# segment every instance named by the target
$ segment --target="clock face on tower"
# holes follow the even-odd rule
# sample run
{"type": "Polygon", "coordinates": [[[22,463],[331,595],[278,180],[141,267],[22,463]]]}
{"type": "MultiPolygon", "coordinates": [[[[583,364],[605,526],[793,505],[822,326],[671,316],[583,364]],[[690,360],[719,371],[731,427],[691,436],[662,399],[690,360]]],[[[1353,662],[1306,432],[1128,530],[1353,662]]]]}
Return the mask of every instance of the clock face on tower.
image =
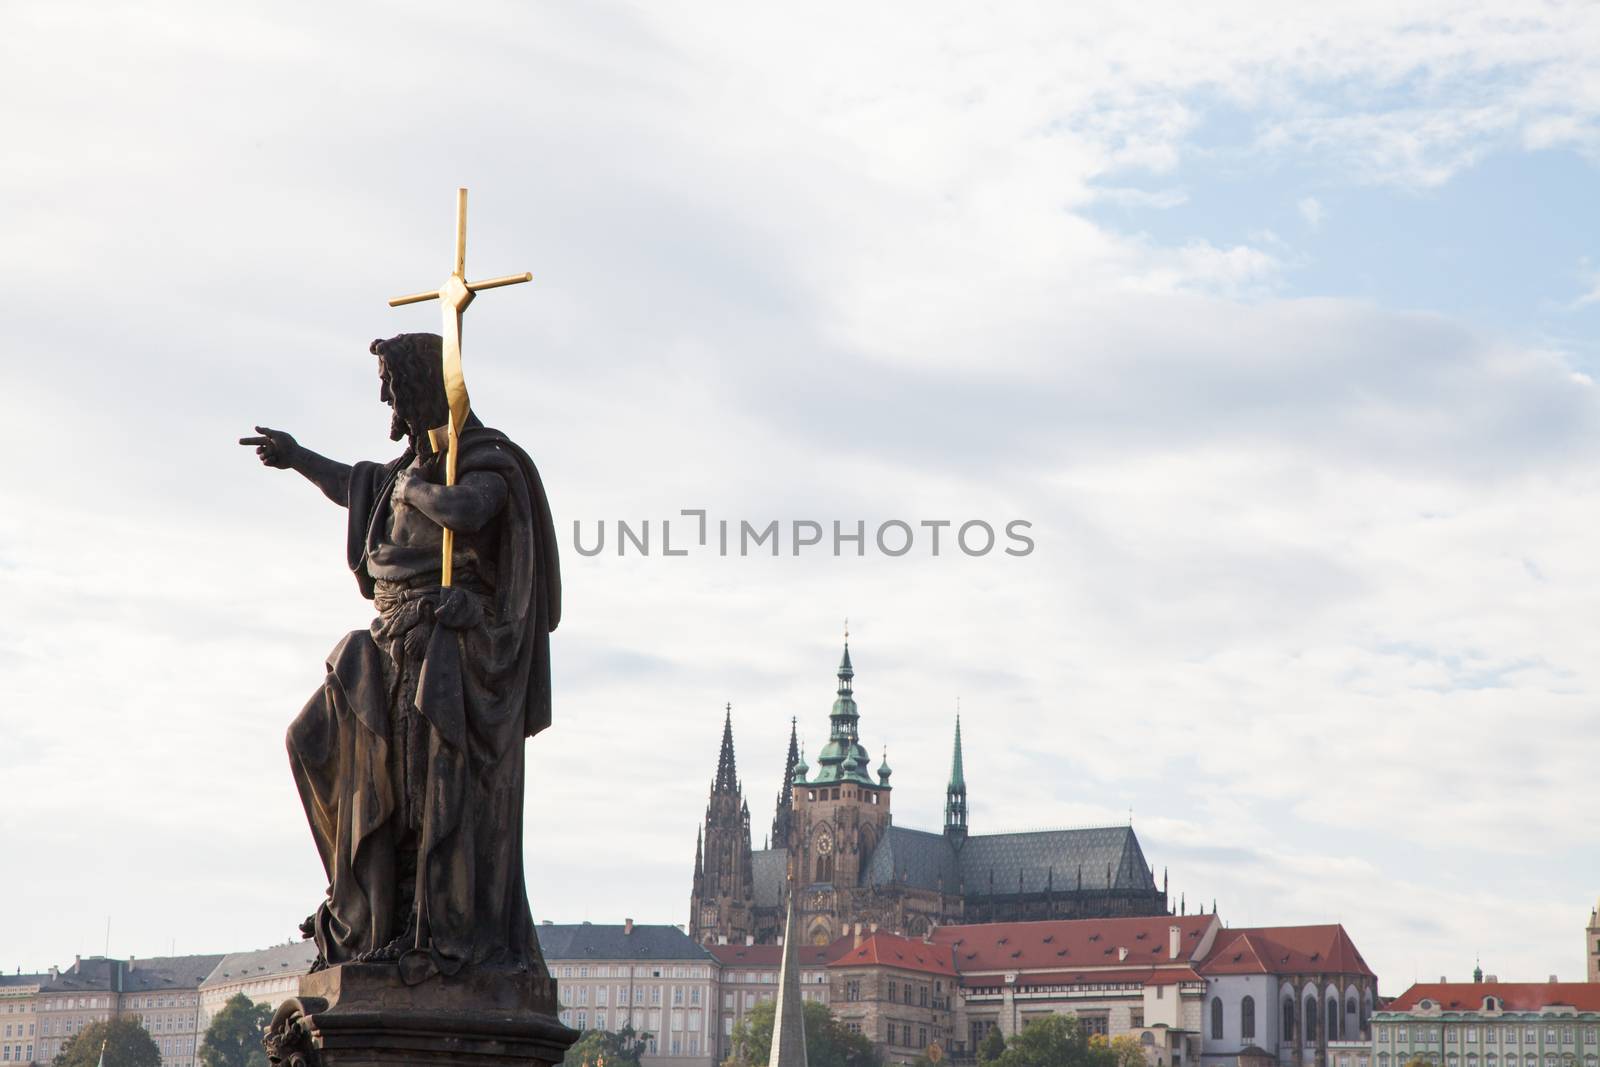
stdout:
{"type": "Polygon", "coordinates": [[[818,832],[815,848],[819,854],[825,856],[831,854],[833,847],[833,843],[832,836],[825,827],[818,832]]]}
{"type": "Polygon", "coordinates": [[[810,896],[809,903],[811,910],[816,911],[823,911],[827,909],[829,903],[827,893],[820,891],[816,891],[810,896]]]}

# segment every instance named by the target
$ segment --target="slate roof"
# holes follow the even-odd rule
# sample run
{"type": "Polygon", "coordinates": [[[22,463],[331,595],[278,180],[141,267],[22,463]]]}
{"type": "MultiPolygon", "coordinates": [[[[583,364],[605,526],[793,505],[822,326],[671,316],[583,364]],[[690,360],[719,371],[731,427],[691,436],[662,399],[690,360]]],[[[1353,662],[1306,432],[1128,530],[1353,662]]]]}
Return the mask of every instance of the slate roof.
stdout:
{"type": "Polygon", "coordinates": [[[1383,1012],[1400,1012],[1414,1010],[1422,999],[1427,999],[1448,1011],[1482,1011],[1484,997],[1493,996],[1500,1000],[1507,1011],[1536,1011],[1548,1006],[1568,1006],[1580,1011],[1593,1012],[1600,1011],[1600,983],[1574,982],[1542,983],[1483,982],[1479,983],[1428,983],[1416,984],[1379,1010],[1383,1012]]]}
{"type": "Polygon", "coordinates": [[[47,976],[41,983],[41,993],[83,991],[150,992],[174,989],[196,989],[224,957],[221,953],[125,960],[97,956],[80,959],[53,979],[47,976]]]}
{"type": "Polygon", "coordinates": [[[1083,889],[1105,889],[1109,868],[1112,889],[1155,891],[1155,883],[1133,830],[1129,827],[1054,830],[970,836],[960,850],[953,849],[943,834],[891,826],[869,860],[863,883],[878,886],[904,884],[951,893],[994,893],[1041,892],[1052,886],[1057,891],[1076,891],[1081,870],[1083,889]]]}
{"type": "Polygon", "coordinates": [[[118,967],[123,961],[100,957],[79,958],[71,967],[59,972],[56,977],[46,979],[41,985],[41,992],[46,993],[74,991],[116,991],[121,989],[118,967]]]}
{"type": "Polygon", "coordinates": [[[787,875],[787,848],[752,851],[752,885],[755,905],[763,907],[783,907],[783,890],[787,875]]]}
{"type": "Polygon", "coordinates": [[[871,886],[906,884],[922,888],[937,889],[953,894],[958,891],[959,875],[955,852],[942,834],[910,829],[891,825],[870,856],[862,883],[871,886]]]}
{"type": "Polygon", "coordinates": [[[629,934],[623,924],[563,924],[541,923],[536,928],[542,952],[547,960],[709,960],[714,958],[676,926],[635,924],[629,934]]]}
{"type": "Polygon", "coordinates": [[[1340,923],[1308,926],[1227,929],[1219,933],[1211,951],[1198,968],[1207,976],[1242,974],[1354,974],[1374,976],[1340,923]]]}
{"type": "Polygon", "coordinates": [[[123,992],[157,991],[175,989],[197,989],[224,958],[223,954],[206,954],[131,960],[124,963],[123,992]]]}
{"type": "Polygon", "coordinates": [[[273,976],[300,975],[307,972],[317,956],[315,941],[305,940],[253,951],[230,953],[223,958],[201,984],[202,989],[273,976]]]}
{"type": "Polygon", "coordinates": [[[0,987],[42,985],[49,981],[49,973],[19,974],[0,974],[0,987]]]}
{"type": "Polygon", "coordinates": [[[1215,916],[1156,916],[990,923],[937,927],[930,940],[952,947],[956,969],[962,972],[1079,971],[1104,970],[1109,973],[1164,966],[1187,971],[1208,944],[1208,935],[1221,924],[1215,916]],[[1170,928],[1179,928],[1179,952],[1175,958],[1171,953],[1170,928]],[[1127,949],[1126,959],[1119,950],[1127,949]]]}

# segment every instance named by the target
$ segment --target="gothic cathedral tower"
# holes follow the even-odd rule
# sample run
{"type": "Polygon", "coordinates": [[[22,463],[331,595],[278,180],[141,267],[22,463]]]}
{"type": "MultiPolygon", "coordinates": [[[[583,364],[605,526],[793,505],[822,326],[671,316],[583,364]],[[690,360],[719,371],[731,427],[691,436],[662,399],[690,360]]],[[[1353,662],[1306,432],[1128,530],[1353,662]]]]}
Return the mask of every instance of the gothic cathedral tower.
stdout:
{"type": "Polygon", "coordinates": [[[876,846],[890,826],[891,771],[885,758],[874,782],[868,754],[859,739],[859,714],[853,692],[854,673],[847,642],[837,673],[836,697],[830,716],[830,739],[818,754],[815,778],[802,758],[793,768],[785,845],[793,883],[800,895],[795,912],[807,942],[820,945],[842,934],[846,923],[875,917],[863,914],[862,876],[876,846]]]}
{"type": "Polygon", "coordinates": [[[726,714],[716,774],[710,792],[704,825],[697,838],[690,918],[690,934],[698,943],[707,944],[723,939],[730,943],[740,943],[755,933],[750,812],[736,773],[729,704],[726,714]]]}

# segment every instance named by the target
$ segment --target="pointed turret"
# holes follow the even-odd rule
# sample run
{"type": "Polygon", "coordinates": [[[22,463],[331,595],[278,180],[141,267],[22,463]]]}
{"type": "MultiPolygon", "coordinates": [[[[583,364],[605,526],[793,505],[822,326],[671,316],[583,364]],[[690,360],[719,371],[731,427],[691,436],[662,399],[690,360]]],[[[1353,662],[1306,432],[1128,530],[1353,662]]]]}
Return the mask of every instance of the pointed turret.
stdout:
{"type": "Polygon", "coordinates": [[[944,833],[952,846],[958,849],[963,845],[967,836],[967,793],[965,784],[959,714],[956,720],[951,772],[947,790],[944,833]]]}
{"type": "Polygon", "coordinates": [[[737,775],[731,724],[731,705],[725,705],[725,715],[716,773],[710,788],[702,835],[697,835],[697,860],[691,899],[690,933],[698,942],[709,943],[722,936],[733,942],[753,934],[754,881],[749,810],[737,775]]]}
{"type": "Polygon", "coordinates": [[[786,916],[778,990],[772,1026],[772,1036],[768,1067],[807,1067],[807,1056],[800,969],[798,963],[796,922],[794,901],[796,894],[791,891],[786,916]]]}
{"type": "Polygon", "coordinates": [[[791,718],[791,733],[782,785],[778,794],[771,836],[774,847],[782,848],[787,847],[792,813],[792,786],[795,780],[795,773],[800,761],[796,719],[791,718]]]}
{"type": "Polygon", "coordinates": [[[830,713],[830,739],[818,754],[818,782],[833,782],[851,780],[870,785],[870,762],[867,751],[860,743],[858,734],[859,712],[853,696],[853,668],[849,649],[847,632],[842,657],[837,672],[836,699],[830,713]]]}
{"type": "Polygon", "coordinates": [[[725,706],[725,723],[718,760],[717,772],[713,787],[713,793],[737,794],[738,789],[731,723],[731,702],[725,706]]]}

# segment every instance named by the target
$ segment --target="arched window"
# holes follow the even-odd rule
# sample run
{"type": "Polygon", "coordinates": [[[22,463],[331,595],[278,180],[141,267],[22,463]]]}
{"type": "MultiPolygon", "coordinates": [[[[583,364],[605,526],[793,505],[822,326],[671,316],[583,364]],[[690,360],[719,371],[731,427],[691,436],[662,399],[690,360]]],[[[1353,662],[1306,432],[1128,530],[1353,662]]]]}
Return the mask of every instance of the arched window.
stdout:
{"type": "Polygon", "coordinates": [[[1304,1035],[1307,1043],[1315,1043],[1318,1039],[1318,1018],[1317,1005],[1314,997],[1309,997],[1305,1003],[1305,1022],[1304,1035]]]}
{"type": "Polygon", "coordinates": [[[1332,1041],[1339,1040],[1340,1028],[1340,1019],[1339,1002],[1336,995],[1327,999],[1327,1040],[1332,1041]]]}
{"type": "Polygon", "coordinates": [[[1282,1040],[1287,1041],[1293,1041],[1295,1036],[1296,1011],[1294,1001],[1290,999],[1285,999],[1282,1004],[1283,1028],[1282,1040]]]}
{"type": "Polygon", "coordinates": [[[1222,1040],[1224,1031],[1223,1022],[1224,1009],[1221,997],[1214,997],[1211,1003],[1211,1036],[1213,1040],[1222,1040]]]}
{"type": "Polygon", "coordinates": [[[1247,995],[1242,1000],[1240,1006],[1240,1040],[1245,1041],[1252,1040],[1255,1036],[1255,1005],[1253,997],[1247,995]]]}

